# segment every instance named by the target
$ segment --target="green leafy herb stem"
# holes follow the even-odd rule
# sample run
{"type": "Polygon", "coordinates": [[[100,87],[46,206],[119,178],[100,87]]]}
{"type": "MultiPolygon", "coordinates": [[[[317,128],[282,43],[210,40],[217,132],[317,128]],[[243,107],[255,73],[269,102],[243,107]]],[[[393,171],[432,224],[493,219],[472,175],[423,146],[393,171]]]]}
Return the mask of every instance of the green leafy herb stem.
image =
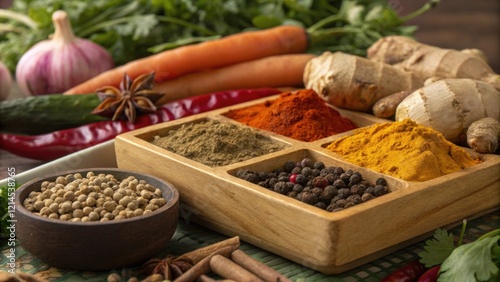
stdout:
{"type": "Polygon", "coordinates": [[[431,267],[435,265],[441,265],[438,281],[461,281],[465,282],[488,281],[500,281],[500,229],[496,229],[485,234],[476,240],[470,243],[462,244],[463,235],[465,234],[466,221],[464,221],[457,245],[454,244],[454,238],[452,234],[443,229],[436,230],[433,239],[427,240],[423,252],[419,253],[420,260],[427,267],[431,267]]]}

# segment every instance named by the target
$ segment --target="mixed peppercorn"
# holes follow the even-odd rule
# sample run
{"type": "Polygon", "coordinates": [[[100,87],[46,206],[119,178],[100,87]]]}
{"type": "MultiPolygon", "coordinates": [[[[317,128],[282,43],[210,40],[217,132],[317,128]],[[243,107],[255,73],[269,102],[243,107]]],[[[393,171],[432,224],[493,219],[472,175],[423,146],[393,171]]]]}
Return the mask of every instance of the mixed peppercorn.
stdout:
{"type": "Polygon", "coordinates": [[[388,193],[389,189],[387,185],[387,181],[383,178],[377,178],[374,184],[370,183],[363,178],[362,174],[351,169],[345,170],[341,167],[330,166],[326,167],[324,163],[320,161],[313,162],[310,158],[304,158],[299,162],[291,161],[286,161],[282,167],[272,172],[256,172],[246,169],[238,170],[235,176],[281,194],[294,198],[303,202],[331,212],[342,210],[388,193]]]}

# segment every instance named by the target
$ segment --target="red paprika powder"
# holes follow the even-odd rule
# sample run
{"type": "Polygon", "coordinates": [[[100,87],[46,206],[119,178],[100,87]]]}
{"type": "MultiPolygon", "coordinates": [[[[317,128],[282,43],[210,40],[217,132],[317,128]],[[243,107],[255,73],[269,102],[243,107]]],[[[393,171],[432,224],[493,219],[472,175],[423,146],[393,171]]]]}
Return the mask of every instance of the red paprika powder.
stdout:
{"type": "Polygon", "coordinates": [[[269,131],[298,140],[309,142],[357,128],[357,126],[349,119],[340,115],[338,111],[328,105],[314,90],[304,89],[294,93],[290,92],[285,92],[279,95],[277,99],[268,101],[242,108],[230,110],[223,115],[246,125],[269,131]]]}

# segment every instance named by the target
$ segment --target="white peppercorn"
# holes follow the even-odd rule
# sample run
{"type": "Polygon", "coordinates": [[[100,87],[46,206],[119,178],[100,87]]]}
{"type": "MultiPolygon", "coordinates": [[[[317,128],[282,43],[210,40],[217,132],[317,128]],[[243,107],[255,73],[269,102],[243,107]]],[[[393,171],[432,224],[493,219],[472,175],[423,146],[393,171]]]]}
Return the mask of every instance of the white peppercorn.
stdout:
{"type": "Polygon", "coordinates": [[[82,203],[83,202],[85,202],[87,198],[87,195],[83,194],[82,194],[78,196],[77,200],[82,203]]]}
{"type": "Polygon", "coordinates": [[[109,201],[103,204],[103,208],[107,211],[112,212],[114,209],[115,211],[116,206],[117,206],[116,202],[112,201],[113,202],[109,201]]]}
{"type": "Polygon", "coordinates": [[[74,201],[72,204],[72,209],[74,210],[83,208],[82,207],[81,202],[77,201],[74,201]]]}
{"type": "Polygon", "coordinates": [[[93,211],[91,212],[90,212],[88,216],[90,220],[91,221],[95,221],[99,220],[100,216],[97,212],[93,211]]]}
{"type": "Polygon", "coordinates": [[[50,199],[46,199],[44,200],[44,204],[47,208],[48,207],[53,203],[54,203],[54,200],[49,198],[50,199]]]}
{"type": "Polygon", "coordinates": [[[54,213],[58,212],[59,208],[59,204],[55,203],[53,203],[48,207],[51,212],[54,213]]]}
{"type": "Polygon", "coordinates": [[[45,208],[45,205],[43,201],[41,201],[37,200],[33,205],[33,207],[36,209],[34,210],[40,211],[44,206],[45,208]]]}
{"type": "Polygon", "coordinates": [[[71,209],[72,203],[68,201],[69,202],[65,202],[59,205],[60,211],[62,213],[68,213],[73,210],[71,209]]]}
{"type": "Polygon", "coordinates": [[[82,210],[84,215],[87,216],[91,213],[89,212],[92,212],[93,209],[90,207],[84,207],[82,210]]]}
{"type": "Polygon", "coordinates": [[[63,214],[59,216],[59,219],[62,220],[67,221],[71,219],[72,218],[70,214],[63,214]]]}
{"type": "Polygon", "coordinates": [[[73,217],[74,218],[82,218],[84,217],[84,213],[82,209],[75,209],[75,211],[74,209],[72,213],[73,217]]]}
{"type": "Polygon", "coordinates": [[[86,201],[87,205],[91,207],[94,206],[95,206],[96,202],[96,199],[92,197],[88,197],[86,201]]]}
{"type": "Polygon", "coordinates": [[[103,221],[129,218],[149,214],[167,203],[162,196],[161,190],[149,184],[144,180],[139,180],[132,176],[118,182],[111,174],[102,174],[96,175],[92,172],[88,172],[85,178],[80,174],[71,174],[57,177],[53,182],[45,181],[41,183],[41,191],[32,191],[22,203],[29,210],[41,216],[62,220],[75,222],[103,221]]]}

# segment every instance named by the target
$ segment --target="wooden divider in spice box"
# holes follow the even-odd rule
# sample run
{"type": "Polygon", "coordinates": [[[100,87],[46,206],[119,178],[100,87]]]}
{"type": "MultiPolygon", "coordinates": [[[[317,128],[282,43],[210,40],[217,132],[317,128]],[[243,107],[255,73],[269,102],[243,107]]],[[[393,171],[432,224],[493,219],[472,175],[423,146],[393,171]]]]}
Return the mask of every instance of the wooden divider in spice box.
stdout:
{"type": "MultiPolygon", "coordinates": [[[[282,94],[203,114],[141,129],[118,136],[115,140],[118,167],[140,170],[167,179],[179,189],[183,210],[180,215],[185,220],[194,221],[227,235],[239,235],[243,240],[312,268],[328,274],[338,273],[365,263],[417,240],[438,228],[498,207],[500,201],[498,193],[500,160],[498,155],[481,155],[481,162],[470,167],[425,181],[407,181],[351,163],[326,147],[333,142],[354,135],[355,129],[309,141],[302,141],[266,130],[250,127],[265,138],[283,146],[279,150],[217,166],[207,165],[179,152],[173,152],[153,144],[155,137],[167,136],[182,128],[210,123],[237,125],[241,128],[249,128],[244,124],[228,117],[241,109],[261,104],[267,105],[271,109],[292,94],[282,94]],[[382,177],[389,191],[380,196],[343,209],[315,206],[240,178],[241,171],[265,172],[270,173],[286,166],[297,165],[306,158],[313,164],[322,163],[325,167],[341,167],[352,175],[357,171],[369,185],[383,184],[382,177]]],[[[372,126],[389,122],[369,115],[345,110],[337,110],[341,115],[349,119],[361,130],[372,126]]],[[[288,117],[278,110],[271,118],[288,117]]],[[[290,128],[300,129],[297,124],[290,121],[290,128]]],[[[317,109],[325,105],[310,103],[317,109]]],[[[350,191],[344,190],[340,194],[352,193],[352,186],[350,191]]],[[[266,114],[264,109],[254,114],[266,114]]],[[[308,91],[299,91],[296,97],[308,91]]],[[[337,192],[341,189],[347,187],[337,187],[337,192]]]]}

